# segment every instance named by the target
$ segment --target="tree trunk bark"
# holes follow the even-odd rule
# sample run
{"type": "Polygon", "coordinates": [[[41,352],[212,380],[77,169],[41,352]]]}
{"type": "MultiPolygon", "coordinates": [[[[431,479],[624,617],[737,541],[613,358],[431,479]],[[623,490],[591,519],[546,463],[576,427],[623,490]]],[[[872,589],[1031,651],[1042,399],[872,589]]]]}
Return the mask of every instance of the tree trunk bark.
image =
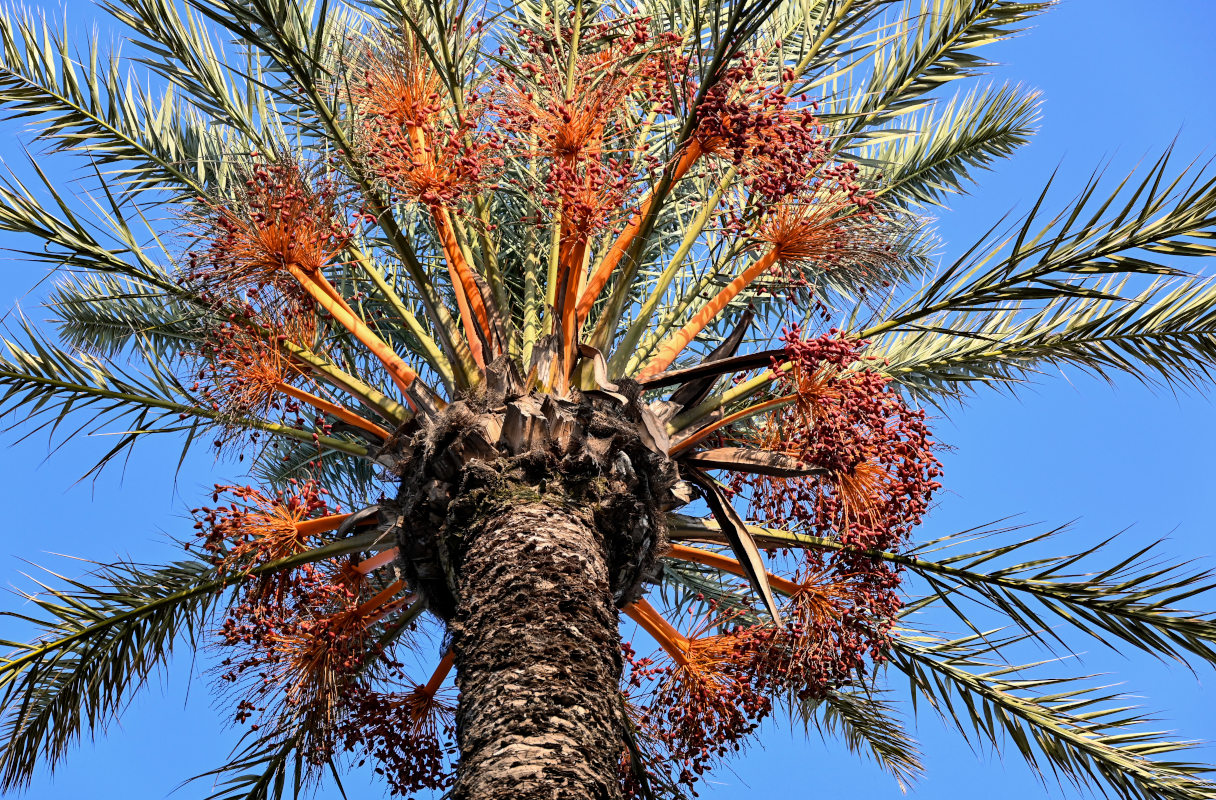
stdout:
{"type": "Polygon", "coordinates": [[[457,738],[461,754],[453,800],[619,800],[618,765],[622,746],[618,694],[622,667],[617,611],[614,605],[603,538],[585,510],[535,495],[483,518],[465,533],[457,595],[458,603],[451,630],[460,697],[457,713],[457,738]]]}

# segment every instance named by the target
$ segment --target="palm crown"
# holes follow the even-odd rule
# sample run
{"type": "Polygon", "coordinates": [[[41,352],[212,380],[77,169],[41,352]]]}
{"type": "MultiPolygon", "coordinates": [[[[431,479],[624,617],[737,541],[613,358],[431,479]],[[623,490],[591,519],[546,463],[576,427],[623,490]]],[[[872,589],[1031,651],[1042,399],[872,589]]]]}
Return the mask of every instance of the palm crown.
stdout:
{"type": "Polygon", "coordinates": [[[492,702],[507,671],[556,670],[551,693],[577,697],[538,716],[577,726],[588,762],[563,773],[546,760],[526,775],[544,796],[679,795],[779,710],[835,730],[902,779],[920,772],[915,746],[884,702],[879,681],[896,670],[964,733],[1013,741],[1030,762],[1131,798],[1216,797],[1202,767],[1161,758],[1187,745],[1141,729],[1138,715],[1075,680],[1021,677],[1001,648],[1072,631],[1195,662],[1216,660],[1211,619],[1175,606],[1209,587],[1211,577],[1154,562],[1148,550],[1101,565],[1098,549],[1018,563],[1025,539],[964,553],[953,540],[912,541],[942,476],[922,403],[944,408],[979,384],[1009,384],[1051,362],[1172,383],[1203,383],[1212,360],[1216,291],[1172,257],[1212,254],[1216,185],[1201,171],[1173,176],[1164,158],[1106,193],[1094,182],[1057,217],[1045,192],[1027,218],[937,270],[921,210],[962,187],[970,171],[1024,143],[1037,114],[1035,94],[1007,87],[931,102],[942,85],[980,70],[975,48],[1011,35],[1048,3],[941,0],[921,8],[881,0],[614,5],[522,3],[503,8],[376,0],[357,7],[275,0],[192,0],[185,16],[168,0],[132,0],[106,5],[130,30],[160,90],[127,82],[121,61],[81,54],[31,16],[4,16],[0,99],[8,115],[37,118],[39,139],[92,158],[102,199],[88,219],[48,181],[34,190],[11,178],[0,191],[0,226],[43,240],[25,255],[69,268],[53,294],[60,344],[27,327],[10,337],[0,369],[5,413],[41,415],[53,427],[70,415],[127,431],[103,463],[150,433],[168,431],[254,456],[251,486],[217,486],[183,562],[156,568],[114,564],[87,581],[33,595],[42,635],[3,660],[3,786],[25,785],[39,762],[55,763],[84,730],[104,726],[177,643],[211,634],[225,656],[216,672],[247,735],[237,759],[221,769],[217,797],[279,797],[290,774],[316,776],[348,755],[375,759],[394,793],[454,787],[455,797],[506,796],[494,750],[534,729],[492,702]],[[911,612],[939,600],[973,630],[959,639],[917,630],[911,612]],[[1012,632],[983,634],[967,619],[968,602],[997,608],[1012,632]],[[654,655],[618,641],[618,608],[656,643],[654,655]],[[407,676],[405,651],[427,645],[432,674],[407,676]],[[899,586],[907,573],[924,580],[932,596],[906,605],[899,586]],[[568,543],[580,567],[544,560],[553,542],[568,543]],[[596,668],[584,675],[552,643],[568,643],[596,668]],[[490,646],[506,632],[518,638],[521,656],[490,646]],[[527,538],[551,523],[559,537],[527,538]]]}

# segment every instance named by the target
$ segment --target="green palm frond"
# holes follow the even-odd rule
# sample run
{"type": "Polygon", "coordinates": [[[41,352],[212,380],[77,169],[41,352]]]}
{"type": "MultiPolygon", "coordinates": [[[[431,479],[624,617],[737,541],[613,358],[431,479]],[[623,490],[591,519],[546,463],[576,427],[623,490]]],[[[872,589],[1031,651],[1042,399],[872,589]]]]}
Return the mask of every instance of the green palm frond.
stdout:
{"type": "Polygon", "coordinates": [[[250,474],[260,482],[277,489],[288,489],[291,481],[316,480],[327,488],[329,495],[335,503],[346,509],[360,508],[376,502],[383,490],[385,476],[373,461],[366,459],[353,459],[342,453],[327,453],[319,456],[313,443],[279,437],[268,445],[251,464],[250,474]]]}
{"type": "Polygon", "coordinates": [[[1093,297],[1055,299],[1038,306],[1017,302],[1000,309],[947,316],[919,328],[879,337],[870,353],[889,362],[882,370],[912,391],[932,399],[939,395],[956,396],[978,385],[1009,386],[1049,366],[1073,365],[1111,380],[1111,372],[1126,372],[1145,383],[1200,388],[1210,377],[1216,358],[1216,286],[1209,278],[1155,281],[1139,293],[1125,295],[1126,281],[1118,278],[1095,285],[1093,297]]]}
{"type": "Polygon", "coordinates": [[[883,702],[885,693],[871,687],[856,687],[833,690],[814,708],[807,708],[803,721],[809,725],[814,724],[825,737],[831,735],[838,736],[850,751],[871,759],[896,779],[902,789],[919,780],[924,771],[917,742],[908,734],[895,710],[888,704],[883,702]]]}
{"type": "Polygon", "coordinates": [[[157,358],[163,358],[200,339],[207,316],[200,308],[187,304],[162,290],[123,277],[103,274],[89,274],[67,278],[56,285],[47,302],[48,309],[55,314],[54,324],[62,342],[72,348],[112,358],[124,352],[135,352],[147,347],[157,358]]]}
{"type": "MultiPolygon", "coordinates": [[[[247,743],[224,766],[196,776],[193,781],[212,780],[214,791],[206,796],[206,800],[282,800],[289,797],[293,800],[307,795],[312,786],[310,775],[316,768],[304,755],[303,746],[307,736],[306,729],[300,725],[279,724],[264,731],[247,733],[242,741],[247,743]]],[[[337,773],[330,760],[329,765],[336,778],[337,773]]]]}
{"type": "MultiPolygon", "coordinates": [[[[1049,621],[1063,622],[1076,632],[1105,641],[1107,637],[1157,655],[1188,661],[1195,657],[1216,667],[1216,621],[1211,614],[1198,614],[1175,606],[1189,598],[1216,592],[1216,574],[1187,565],[1154,561],[1156,543],[1127,556],[1117,556],[1112,564],[1088,566],[1095,556],[1107,554],[1112,538],[1086,549],[1000,566],[1000,560],[1025,548],[1050,541],[1065,529],[1057,528],[1032,537],[1017,529],[989,529],[988,534],[1012,534],[1013,541],[975,551],[930,558],[925,556],[984,532],[982,528],[932,541],[909,553],[871,552],[874,557],[898,565],[922,578],[935,593],[925,601],[940,600],[968,625],[974,627],[968,616],[954,601],[966,599],[999,611],[1028,635],[1045,641],[1052,636],[1049,621]]],[[[836,551],[844,548],[838,541],[750,525],[747,529],[761,547],[800,548],[836,551]]],[[[672,515],[672,539],[720,541],[724,538],[714,522],[672,515]]]]}
{"type": "MultiPolygon", "coordinates": [[[[1051,362],[1053,347],[1058,347],[1059,361],[1079,363],[1092,369],[1118,366],[1142,377],[1163,377],[1163,372],[1181,366],[1184,374],[1164,378],[1184,383],[1203,375],[1212,356],[1206,327],[1210,298],[1199,283],[1185,284],[1174,301],[1193,293],[1174,319],[1163,323],[1160,336],[1153,335],[1156,317],[1138,305],[1144,296],[1121,297],[1123,276],[1135,280],[1187,276],[1172,261],[1181,257],[1197,258],[1216,254],[1216,202],[1216,176],[1204,167],[1186,169],[1171,179],[1167,175],[1170,154],[1168,150],[1136,182],[1134,172],[1103,199],[1097,199],[1102,175],[1092,178],[1068,211],[1041,225],[1038,216],[1052,185],[1048,182],[1031,211],[1009,237],[994,242],[990,233],[896,306],[874,314],[882,322],[849,325],[859,339],[872,339],[895,331],[953,332],[951,343],[936,342],[947,350],[971,336],[970,323],[983,335],[983,326],[994,319],[999,332],[1017,335],[1017,322],[1033,318],[1035,303],[1051,320],[1066,305],[1088,300],[1093,302],[1070,308],[1079,338],[1070,346],[1068,338],[1036,341],[1036,331],[1026,331],[1028,349],[1019,354],[1016,347],[1007,352],[1013,365],[998,363],[1002,358],[974,359],[954,381],[965,380],[967,367],[992,378],[1017,374],[1026,361],[1051,362]],[[1132,334],[1149,332],[1146,338],[1101,341],[1107,323],[1132,334]],[[1098,337],[1086,338],[1085,320],[1095,320],[1098,337]],[[1201,344],[1196,353],[1182,354],[1175,345],[1201,344]]],[[[675,420],[676,427],[686,426],[729,403],[738,402],[768,389],[771,373],[716,394],[675,420]]],[[[1161,292],[1160,301],[1170,296],[1168,284],[1155,284],[1144,292],[1161,292]]],[[[924,381],[924,387],[951,377],[947,370],[924,381]]],[[[869,306],[863,302],[854,308],[854,317],[869,306]]],[[[917,342],[914,335],[903,344],[917,342]]]]}
{"type": "MultiPolygon", "coordinates": [[[[905,619],[929,604],[945,606],[975,627],[956,601],[966,598],[996,611],[1024,630],[1014,638],[983,630],[952,641],[906,629],[890,643],[890,665],[908,675],[914,706],[921,697],[964,733],[999,747],[1006,738],[1013,741],[1034,770],[1044,776],[1048,768],[1080,785],[1088,783],[1128,799],[1168,798],[1175,800],[1216,797],[1216,786],[1199,778],[1208,767],[1148,758],[1193,746],[1141,728],[1146,718],[1117,703],[1120,695],[1078,685],[1078,679],[1020,678],[1018,673],[1040,665],[1012,666],[993,660],[1004,648],[1031,639],[1049,637],[1047,619],[1052,616],[1104,641],[1105,634],[1151,653],[1182,658],[1191,654],[1215,664],[1216,625],[1208,615],[1193,615],[1170,605],[1213,588],[1209,574],[1187,575],[1183,566],[1158,565],[1146,558],[1152,547],[1135,554],[1107,569],[1074,574],[1069,571],[1103,549],[1104,543],[1084,551],[979,571],[977,567],[1051,538],[1058,530],[1005,545],[931,561],[922,557],[924,551],[937,552],[956,537],[928,543],[911,556],[874,552],[873,556],[899,564],[927,581],[937,593],[908,607],[905,619]]],[[[839,718],[858,709],[840,705],[859,698],[844,698],[833,711],[821,711],[839,725],[873,719],[874,733],[894,736],[882,749],[861,730],[839,729],[882,761],[884,752],[914,754],[896,726],[863,712],[860,717],[839,718]]],[[[753,526],[750,530],[760,546],[841,548],[838,543],[753,526]]],[[[714,541],[715,526],[674,517],[672,537],[714,541]]],[[[817,709],[805,705],[799,713],[808,720],[817,709]]],[[[957,535],[969,538],[976,530],[957,535]]]]}
{"type": "Polygon", "coordinates": [[[1216,785],[1201,777],[1212,771],[1210,767],[1164,758],[1193,747],[1194,742],[1180,741],[1146,727],[1152,721],[1126,702],[1126,696],[1110,687],[1085,685],[1087,679],[1035,677],[1034,669],[1041,665],[1009,666],[993,662],[985,655],[992,649],[991,634],[948,640],[923,635],[907,634],[895,637],[890,648],[891,666],[907,675],[914,701],[925,701],[965,736],[999,748],[1011,741],[1036,774],[1046,782],[1049,776],[1065,779],[1079,787],[1087,785],[1126,800],[1205,800],[1216,796],[1216,785]]]}
{"type": "Polygon", "coordinates": [[[1189,664],[1196,658],[1216,667],[1216,615],[1194,612],[1178,607],[1179,602],[1216,592],[1216,574],[1187,564],[1164,562],[1158,554],[1161,542],[1154,542],[1107,565],[1089,566],[1096,555],[1105,555],[1115,536],[1078,552],[1067,552],[1006,565],[1002,564],[1010,555],[1056,539],[1066,528],[1057,528],[1030,537],[1016,528],[1017,541],[964,553],[950,553],[959,539],[974,537],[974,532],[928,542],[900,563],[927,583],[934,594],[926,600],[947,599],[944,605],[958,613],[963,599],[996,611],[1030,636],[1061,641],[1059,630],[1049,623],[1056,621],[1067,625],[1076,633],[1091,636],[1116,649],[1136,648],[1159,658],[1173,658],[1189,664]],[[924,557],[927,552],[942,554],[931,560],[924,557]]]}
{"type": "Polygon", "coordinates": [[[1013,235],[993,246],[981,241],[888,315],[887,320],[858,332],[863,339],[894,329],[932,327],[934,315],[965,311],[1000,310],[1021,302],[1056,302],[1078,298],[1109,299],[1113,296],[1097,283],[1112,275],[1178,275],[1180,271],[1164,262],[1164,258],[1216,255],[1216,246],[1204,242],[1216,236],[1216,179],[1203,168],[1185,170],[1172,179],[1167,178],[1169,150],[1133,185],[1134,172],[1103,199],[1095,199],[1102,176],[1092,178],[1068,210],[1037,229],[1039,213],[1051,187],[1045,187],[1034,207],[1013,235]]]}
{"type": "Polygon", "coordinates": [[[873,30],[882,13],[906,0],[818,0],[814,2],[791,3],[781,6],[774,14],[774,30],[781,43],[780,48],[772,45],[784,55],[783,61],[795,63],[794,80],[789,83],[791,95],[834,81],[839,81],[866,65],[878,44],[886,40],[879,31],[877,37],[873,30]]]}
{"type": "Polygon", "coordinates": [[[974,53],[977,48],[1004,40],[1024,30],[1026,21],[1050,7],[1050,2],[1012,2],[1008,0],[923,0],[918,6],[909,2],[903,15],[884,30],[882,42],[866,61],[866,68],[872,72],[860,89],[850,95],[829,98],[825,119],[832,124],[836,148],[846,148],[882,133],[876,129],[922,108],[930,102],[929,95],[943,84],[976,75],[991,64],[974,53]]]}
{"type": "Polygon", "coordinates": [[[7,790],[28,785],[38,764],[53,767],[83,732],[103,729],[150,676],[165,667],[176,643],[184,636],[192,647],[223,583],[215,581],[211,564],[193,559],[157,569],[126,563],[101,567],[89,579],[94,586],[77,580],[65,581],[67,588],[44,587],[42,592],[25,596],[36,611],[4,612],[4,616],[35,625],[39,636],[33,643],[0,642],[13,650],[0,661],[0,705],[5,744],[0,750],[0,786],[7,790]]]}
{"type": "Polygon", "coordinates": [[[25,595],[34,610],[5,612],[1,615],[35,627],[35,638],[30,643],[0,641],[11,650],[0,662],[0,721],[6,742],[0,748],[0,784],[5,790],[28,785],[38,765],[53,766],[84,732],[105,729],[152,674],[165,668],[174,647],[184,637],[193,648],[209,614],[232,585],[245,581],[250,574],[267,574],[374,547],[377,533],[356,535],[243,572],[218,573],[210,563],[195,559],[157,568],[127,563],[100,566],[88,579],[64,580],[65,588],[43,586],[40,593],[25,595]]]}
{"type": "Polygon", "coordinates": [[[144,435],[160,432],[185,433],[187,448],[204,429],[215,426],[267,432],[359,456],[367,455],[368,448],[353,439],[322,435],[264,419],[227,415],[197,398],[147,348],[143,352],[147,372],[139,376],[118,369],[97,356],[69,352],[45,342],[31,327],[23,326],[24,345],[15,340],[3,339],[8,352],[0,357],[0,414],[20,407],[26,409],[23,424],[37,423],[32,432],[48,427],[52,434],[70,417],[78,422],[77,414],[88,414],[88,419],[77,427],[97,432],[109,425],[121,423],[118,442],[90,472],[97,470],[144,435]]]}
{"type": "Polygon", "coordinates": [[[200,192],[203,187],[222,182],[227,152],[242,145],[209,125],[204,117],[180,107],[171,88],[155,96],[123,75],[121,61],[104,57],[96,42],[90,42],[80,56],[73,55],[68,35],[52,28],[32,12],[0,9],[0,103],[6,117],[36,120],[35,137],[60,150],[86,152],[95,163],[114,166],[114,174],[128,189],[176,187],[177,191],[200,192]]]}
{"type": "Polygon", "coordinates": [[[39,190],[50,202],[44,203],[35,191],[13,175],[0,178],[0,230],[32,237],[42,243],[39,249],[15,250],[23,257],[33,262],[75,270],[127,276],[159,288],[180,291],[162,268],[138,243],[117,202],[110,204],[108,209],[93,208],[100,214],[85,214],[77,203],[70,202],[67,196],[55,188],[55,183],[35,160],[30,163],[40,184],[39,190]],[[99,223],[106,226],[105,235],[99,228],[99,223]]]}
{"type": "Polygon", "coordinates": [[[360,30],[357,12],[351,8],[313,0],[295,3],[284,0],[190,0],[189,6],[220,28],[233,34],[243,47],[251,48],[259,58],[266,59],[268,65],[309,93],[308,100],[316,100],[311,94],[333,79],[335,48],[340,46],[346,32],[360,30]]]}
{"type": "Polygon", "coordinates": [[[212,122],[233,128],[260,150],[271,151],[283,148],[286,137],[275,108],[259,73],[259,64],[250,58],[237,69],[228,64],[229,54],[197,12],[165,0],[134,0],[122,3],[104,2],[103,6],[115,19],[131,29],[130,41],[147,54],[136,61],[165,79],[183,93],[183,100],[196,108],[212,122]]]}
{"type": "Polygon", "coordinates": [[[873,173],[878,195],[911,207],[942,206],[949,195],[963,193],[974,179],[970,171],[976,168],[989,168],[996,160],[1007,158],[1029,141],[1039,116],[1040,94],[1017,87],[981,88],[952,99],[940,109],[935,108],[901,122],[902,128],[892,133],[891,141],[861,149],[856,159],[873,173]]]}

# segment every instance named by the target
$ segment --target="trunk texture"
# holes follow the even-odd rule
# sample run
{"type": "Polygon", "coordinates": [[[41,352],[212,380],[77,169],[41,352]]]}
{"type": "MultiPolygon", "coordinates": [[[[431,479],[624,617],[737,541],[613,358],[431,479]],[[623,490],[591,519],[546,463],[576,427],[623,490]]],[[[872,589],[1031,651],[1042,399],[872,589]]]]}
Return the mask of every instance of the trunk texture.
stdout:
{"type": "Polygon", "coordinates": [[[467,532],[458,586],[460,602],[450,625],[460,694],[457,721],[460,762],[453,800],[614,800],[621,797],[617,774],[622,742],[617,694],[622,670],[617,618],[604,539],[586,511],[535,496],[485,516],[467,532]]]}
{"type": "Polygon", "coordinates": [[[457,711],[458,766],[453,800],[619,800],[618,766],[625,742],[619,697],[622,664],[617,610],[641,594],[645,580],[652,580],[667,539],[663,510],[677,503],[678,472],[668,457],[664,421],[640,401],[641,387],[630,382],[564,397],[525,393],[523,381],[508,367],[490,369],[480,393],[452,404],[384,448],[377,458],[402,478],[398,498],[379,509],[387,531],[396,536],[404,578],[426,599],[428,610],[448,624],[460,693],[457,711]]]}

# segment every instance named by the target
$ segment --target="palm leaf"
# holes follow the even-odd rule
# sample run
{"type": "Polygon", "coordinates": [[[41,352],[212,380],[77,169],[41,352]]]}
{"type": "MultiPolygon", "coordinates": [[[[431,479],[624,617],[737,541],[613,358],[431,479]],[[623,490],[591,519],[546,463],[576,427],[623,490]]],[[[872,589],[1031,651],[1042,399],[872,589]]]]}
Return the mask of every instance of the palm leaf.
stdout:
{"type": "Polygon", "coordinates": [[[276,438],[261,451],[251,466],[250,474],[261,483],[281,489],[288,488],[289,482],[312,479],[324,486],[335,503],[345,508],[359,508],[372,504],[383,491],[384,474],[368,459],[353,459],[344,453],[329,453],[319,456],[314,444],[286,438],[276,438]]]}
{"type": "Polygon", "coordinates": [[[881,336],[867,352],[889,362],[882,370],[916,393],[928,396],[958,396],[976,385],[1013,386],[1049,366],[1076,366],[1110,380],[1113,372],[1125,372],[1147,384],[1200,388],[1209,380],[1216,357],[1216,285],[1208,278],[1183,280],[1158,279],[1138,293],[1125,294],[1126,281],[1115,279],[1095,285],[1096,297],[1060,298],[1042,304],[1016,303],[994,310],[943,316],[916,329],[881,336]]]}
{"type": "Polygon", "coordinates": [[[1100,282],[1113,275],[1172,276],[1181,272],[1163,261],[1163,257],[1198,257],[1216,254],[1216,246],[1204,243],[1216,235],[1216,178],[1202,168],[1185,170],[1172,179],[1167,178],[1168,150],[1137,183],[1131,183],[1134,172],[1103,200],[1094,199],[1100,186],[1100,174],[1090,181],[1068,211],[1036,229],[1038,217],[1050,189],[1050,182],[1020,226],[1006,239],[998,243],[980,242],[887,315],[887,320],[857,332],[862,339],[909,326],[933,327],[924,321],[940,314],[1002,310],[1018,303],[1117,298],[1100,282]],[[972,259],[980,251],[982,258],[972,259]]]}
{"type": "Polygon", "coordinates": [[[197,12],[163,0],[132,0],[124,3],[104,2],[103,7],[115,18],[133,31],[130,41],[147,54],[137,61],[165,79],[183,93],[183,99],[212,121],[233,128],[260,150],[272,152],[283,147],[286,137],[277,112],[258,72],[258,63],[248,63],[239,71],[228,64],[229,55],[197,12]]]}
{"type": "Polygon", "coordinates": [[[39,421],[30,432],[49,427],[52,434],[75,412],[88,412],[89,418],[78,428],[96,431],[121,420],[120,441],[99,462],[94,471],[134,443],[139,437],[156,432],[185,432],[187,448],[204,429],[215,426],[262,431],[316,444],[355,455],[367,455],[368,449],[354,440],[323,435],[267,420],[229,415],[193,397],[187,388],[146,349],[141,353],[148,365],[146,374],[136,375],[117,369],[98,357],[68,352],[48,344],[27,325],[22,332],[26,345],[3,338],[8,353],[0,356],[0,414],[23,409],[23,424],[39,421]]]}
{"type": "Polygon", "coordinates": [[[865,61],[872,74],[865,85],[851,95],[830,100],[825,120],[832,124],[836,148],[846,148],[861,140],[882,134],[873,130],[920,109],[930,102],[927,96],[945,83],[974,76],[991,64],[973,53],[977,48],[1004,40],[1020,32],[1030,18],[1051,6],[1050,2],[1013,2],[1009,0],[922,0],[916,13],[908,3],[908,13],[883,31],[883,43],[865,61]]]}
{"type": "Polygon", "coordinates": [[[207,315],[200,308],[189,305],[162,290],[119,276],[95,274],[69,278],[58,282],[46,304],[57,316],[54,322],[61,340],[71,348],[113,358],[124,352],[133,353],[147,347],[156,358],[164,358],[199,340],[203,335],[207,315]]]}
{"type": "MultiPolygon", "coordinates": [[[[1049,619],[1065,623],[1074,632],[1098,638],[1111,637],[1122,644],[1184,661],[1193,656],[1216,667],[1216,622],[1211,614],[1197,614],[1175,606],[1186,599],[1216,591],[1216,578],[1211,571],[1198,571],[1185,564],[1160,563],[1152,559],[1156,543],[1128,556],[1117,557],[1112,564],[1070,571],[1106,551],[1112,539],[1083,550],[1002,566],[991,564],[1025,547],[1052,540],[1063,528],[1028,537],[1020,529],[995,529],[988,534],[1013,533],[1010,543],[930,560],[922,552],[976,535],[980,528],[937,540],[907,554],[875,551],[868,554],[913,572],[935,591],[927,600],[942,599],[952,603],[957,595],[996,609],[1030,636],[1048,640],[1049,619]]],[[[844,546],[833,540],[750,525],[746,529],[759,547],[841,550],[844,546]]],[[[726,541],[717,522],[670,515],[672,540],[726,541]]],[[[970,626],[966,613],[954,605],[950,608],[970,626]]]]}
{"type": "Polygon", "coordinates": [[[172,89],[155,96],[124,78],[119,59],[102,60],[96,42],[90,42],[79,60],[72,55],[68,36],[51,28],[31,11],[0,10],[0,104],[7,118],[37,118],[36,136],[61,150],[86,151],[95,163],[116,165],[116,175],[131,188],[173,188],[201,193],[204,186],[222,182],[224,163],[234,144],[220,131],[212,128],[202,116],[179,109],[172,89]]]}
{"type": "Polygon", "coordinates": [[[991,662],[983,655],[991,649],[990,636],[978,635],[950,641],[927,636],[906,634],[895,637],[890,647],[891,665],[907,675],[914,700],[924,699],[961,733],[1000,748],[1011,741],[1037,776],[1046,781],[1049,773],[1079,786],[1088,785],[1127,800],[1199,800],[1216,797],[1216,785],[1202,778],[1211,768],[1161,757],[1191,748],[1195,743],[1170,739],[1167,734],[1144,729],[1149,720],[1125,702],[1125,696],[1104,686],[1085,686],[1085,680],[1016,676],[1039,665],[1009,666],[991,662]]]}
{"type": "Polygon", "coordinates": [[[892,708],[883,702],[883,694],[869,687],[833,689],[814,709],[806,708],[803,721],[808,724],[813,722],[824,736],[833,735],[839,737],[851,752],[869,757],[897,780],[901,788],[918,780],[924,771],[917,743],[907,732],[892,708]]]}
{"type": "Polygon", "coordinates": [[[126,276],[166,290],[176,287],[162,268],[135,243],[133,235],[117,208],[112,206],[109,220],[113,222],[111,242],[99,240],[95,220],[84,220],[80,211],[62,194],[36,161],[30,160],[43,190],[59,213],[48,210],[31,189],[13,175],[0,179],[0,230],[30,236],[42,243],[41,249],[16,251],[33,263],[45,263],[53,266],[126,276]]]}
{"type": "Polygon", "coordinates": [[[244,740],[248,743],[224,766],[197,776],[191,780],[213,779],[214,791],[206,796],[206,800],[281,800],[286,797],[295,799],[306,795],[312,787],[316,766],[307,759],[302,749],[308,732],[303,725],[278,724],[260,732],[247,733],[244,740]]]}
{"type": "Polygon", "coordinates": [[[963,192],[974,179],[971,171],[975,168],[987,168],[998,159],[1007,158],[1029,141],[1039,116],[1039,93],[1003,85],[999,89],[987,88],[953,98],[942,109],[933,109],[900,123],[906,130],[898,131],[890,141],[859,150],[856,160],[868,167],[879,196],[913,207],[942,206],[949,195],[963,192]]]}
{"type": "Polygon", "coordinates": [[[85,731],[104,730],[151,675],[165,667],[174,647],[183,636],[193,648],[209,614],[229,587],[246,580],[250,574],[266,574],[374,547],[376,533],[353,536],[289,558],[262,565],[247,572],[231,571],[220,575],[209,563],[195,559],[160,568],[124,563],[100,566],[88,580],[65,580],[66,588],[44,587],[41,593],[25,595],[36,612],[5,612],[1,615],[35,626],[37,637],[32,643],[0,642],[13,649],[0,663],[0,712],[5,742],[0,752],[0,785],[7,789],[28,785],[40,763],[52,768],[85,731]]]}
{"type": "Polygon", "coordinates": [[[950,596],[949,608],[958,609],[957,600],[965,599],[994,610],[1028,634],[1045,640],[1049,635],[1059,641],[1062,633],[1047,623],[1057,620],[1076,633],[1094,637],[1116,650],[1132,646],[1154,656],[1192,664],[1193,657],[1216,667],[1216,621],[1213,614],[1201,614],[1177,607],[1181,602],[1216,591],[1216,576],[1209,570],[1199,570],[1190,564],[1168,563],[1157,556],[1161,541],[1154,542],[1107,565],[1089,566],[1095,556],[1106,554],[1115,536],[1078,552],[1067,552],[1002,566],[1011,554],[1054,541],[1066,528],[1058,528],[1031,537],[1016,528],[1013,542],[964,553],[949,553],[959,539],[971,539],[975,531],[928,542],[914,552],[945,553],[934,560],[910,556],[904,565],[928,584],[937,597],[950,596]]]}

